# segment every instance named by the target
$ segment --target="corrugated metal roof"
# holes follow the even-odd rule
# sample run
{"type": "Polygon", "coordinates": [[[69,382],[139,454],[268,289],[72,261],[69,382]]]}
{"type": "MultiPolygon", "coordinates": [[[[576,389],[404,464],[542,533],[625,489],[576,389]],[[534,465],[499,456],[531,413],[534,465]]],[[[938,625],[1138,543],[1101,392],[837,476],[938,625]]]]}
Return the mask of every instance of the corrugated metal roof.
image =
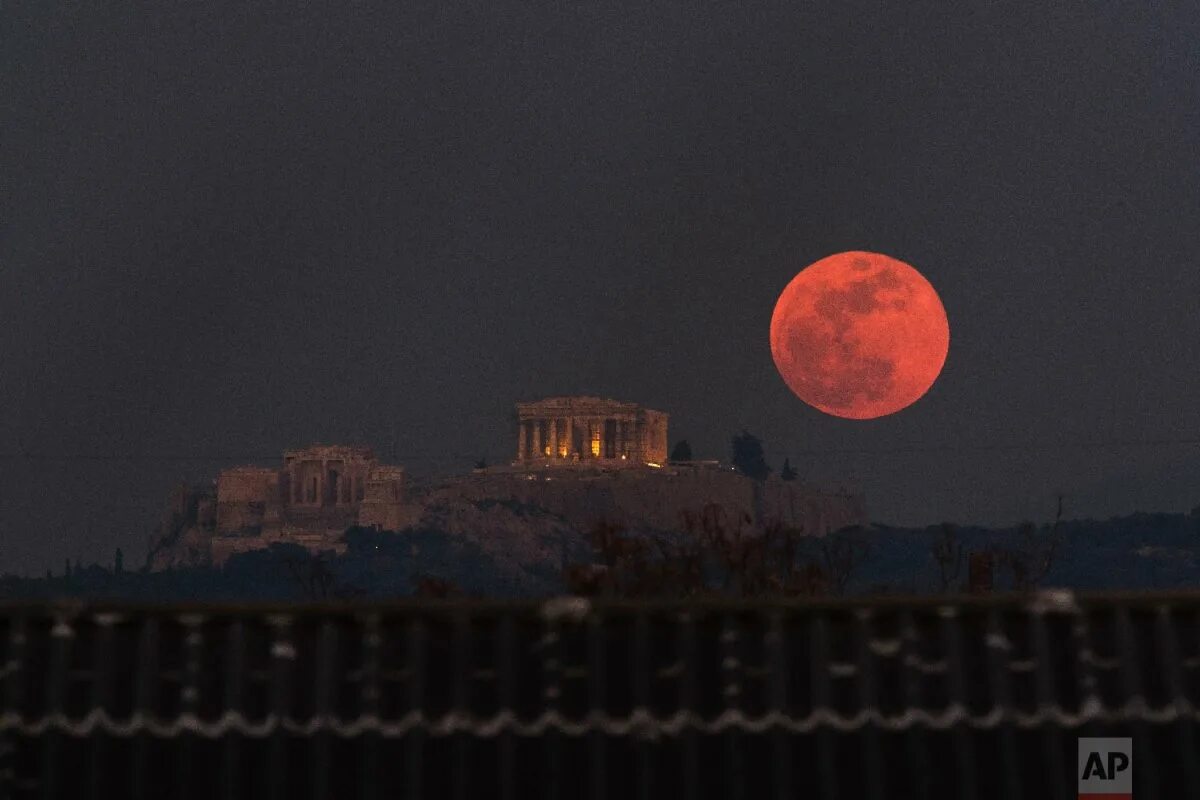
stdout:
{"type": "Polygon", "coordinates": [[[2,774],[8,796],[96,797],[646,797],[1013,798],[1074,796],[1077,736],[1133,736],[1136,797],[1200,797],[1197,697],[1200,692],[1200,595],[1084,596],[1052,591],[1036,596],[842,602],[600,603],[566,597],[544,603],[409,602],[387,605],[140,607],[110,605],[12,606],[0,609],[0,635],[6,650],[0,730],[9,764],[2,774]]]}

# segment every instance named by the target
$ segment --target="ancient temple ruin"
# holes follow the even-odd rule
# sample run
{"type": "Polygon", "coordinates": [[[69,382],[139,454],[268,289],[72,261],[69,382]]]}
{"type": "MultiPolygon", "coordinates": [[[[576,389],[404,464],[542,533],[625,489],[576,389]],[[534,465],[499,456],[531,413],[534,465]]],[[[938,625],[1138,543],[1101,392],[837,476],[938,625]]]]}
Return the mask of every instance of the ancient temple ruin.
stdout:
{"type": "Polygon", "coordinates": [[[397,530],[412,523],[415,508],[406,501],[404,468],[380,464],[370,448],[357,446],[319,445],[284,452],[282,468],[249,466],[234,467],[220,472],[216,481],[216,525],[212,555],[218,563],[231,553],[262,547],[273,541],[295,542],[315,550],[325,547],[340,549],[338,539],[347,528],[358,526],[397,530]]]}
{"type": "Polygon", "coordinates": [[[667,414],[631,403],[589,396],[562,396],[516,404],[519,423],[516,464],[520,466],[550,466],[580,463],[608,466],[662,465],[667,459],[667,414]]]}
{"type": "Polygon", "coordinates": [[[733,524],[758,527],[781,525],[817,536],[868,520],[860,492],[824,490],[773,476],[758,482],[717,461],[667,462],[667,414],[632,403],[590,396],[557,396],[517,404],[519,427],[516,459],[510,464],[478,468],[467,474],[445,476],[418,489],[409,486],[403,467],[381,464],[368,446],[318,445],[284,452],[281,466],[239,466],[222,470],[210,487],[173,492],[147,561],[152,569],[207,563],[221,564],[236,553],[264,549],[276,544],[298,544],[313,552],[346,551],[346,529],[360,526],[399,532],[416,526],[487,537],[512,535],[514,547],[538,549],[544,538],[537,519],[552,519],[586,534],[600,522],[654,530],[673,530],[716,510],[733,524]]]}

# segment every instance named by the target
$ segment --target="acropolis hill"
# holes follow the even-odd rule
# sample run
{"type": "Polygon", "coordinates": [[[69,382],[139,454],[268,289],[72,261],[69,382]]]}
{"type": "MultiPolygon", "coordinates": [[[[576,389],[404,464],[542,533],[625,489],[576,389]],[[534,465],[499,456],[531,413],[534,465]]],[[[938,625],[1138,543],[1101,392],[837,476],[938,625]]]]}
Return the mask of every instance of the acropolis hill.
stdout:
{"type": "Polygon", "coordinates": [[[771,478],[760,483],[714,461],[667,462],[667,414],[631,403],[595,397],[569,396],[517,404],[518,430],[515,459],[509,464],[478,469],[413,488],[402,466],[381,464],[368,446],[320,445],[284,452],[281,466],[235,466],[222,471],[210,487],[176,489],[148,554],[151,569],[223,562],[236,553],[266,548],[275,543],[295,543],[313,552],[346,550],[341,537],[348,528],[363,527],[394,532],[419,527],[490,540],[524,536],[541,520],[585,534],[601,520],[641,530],[678,531],[687,515],[699,515],[714,503],[730,521],[756,527],[779,523],[819,536],[842,527],[866,522],[862,496],[854,493],[820,491],[802,483],[771,478]]]}

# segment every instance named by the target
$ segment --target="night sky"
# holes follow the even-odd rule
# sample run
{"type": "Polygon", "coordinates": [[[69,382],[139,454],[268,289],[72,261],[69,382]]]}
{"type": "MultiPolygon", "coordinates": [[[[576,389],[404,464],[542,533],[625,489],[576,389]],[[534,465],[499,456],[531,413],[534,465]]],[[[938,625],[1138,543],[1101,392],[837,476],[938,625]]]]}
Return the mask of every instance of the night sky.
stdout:
{"type": "Polygon", "coordinates": [[[1060,490],[1070,517],[1200,505],[1200,170],[1200,17],[1193,4],[848,2],[745,4],[313,2],[94,4],[32,0],[3,4],[0,30],[0,571],[60,573],[64,558],[139,563],[170,486],[314,442],[363,442],[420,477],[468,469],[480,457],[502,462],[515,454],[514,401],[581,392],[640,402],[671,413],[671,442],[687,437],[699,457],[728,457],[730,435],[744,427],[762,437],[776,469],[787,455],[807,480],[861,485],[875,520],[904,524],[1047,520],[1060,490]],[[918,268],[940,292],[951,326],[949,359],[932,391],[901,414],[867,422],[829,418],[796,400],[774,369],[766,336],[776,296],[804,265],[842,249],[885,252],[918,268]]]}

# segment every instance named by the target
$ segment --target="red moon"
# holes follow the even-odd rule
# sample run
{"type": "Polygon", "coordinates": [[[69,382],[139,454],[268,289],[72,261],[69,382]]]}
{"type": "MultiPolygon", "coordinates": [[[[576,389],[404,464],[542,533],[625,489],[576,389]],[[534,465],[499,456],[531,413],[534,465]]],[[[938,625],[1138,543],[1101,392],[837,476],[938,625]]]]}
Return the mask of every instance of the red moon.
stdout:
{"type": "Polygon", "coordinates": [[[835,254],[819,260],[797,274],[779,296],[771,321],[770,342],[774,363],[789,388],[806,403],[830,415],[850,419],[873,419],[900,411],[925,395],[940,373],[949,350],[949,327],[945,310],[935,289],[918,271],[906,263],[878,253],[854,251],[835,254]]]}

